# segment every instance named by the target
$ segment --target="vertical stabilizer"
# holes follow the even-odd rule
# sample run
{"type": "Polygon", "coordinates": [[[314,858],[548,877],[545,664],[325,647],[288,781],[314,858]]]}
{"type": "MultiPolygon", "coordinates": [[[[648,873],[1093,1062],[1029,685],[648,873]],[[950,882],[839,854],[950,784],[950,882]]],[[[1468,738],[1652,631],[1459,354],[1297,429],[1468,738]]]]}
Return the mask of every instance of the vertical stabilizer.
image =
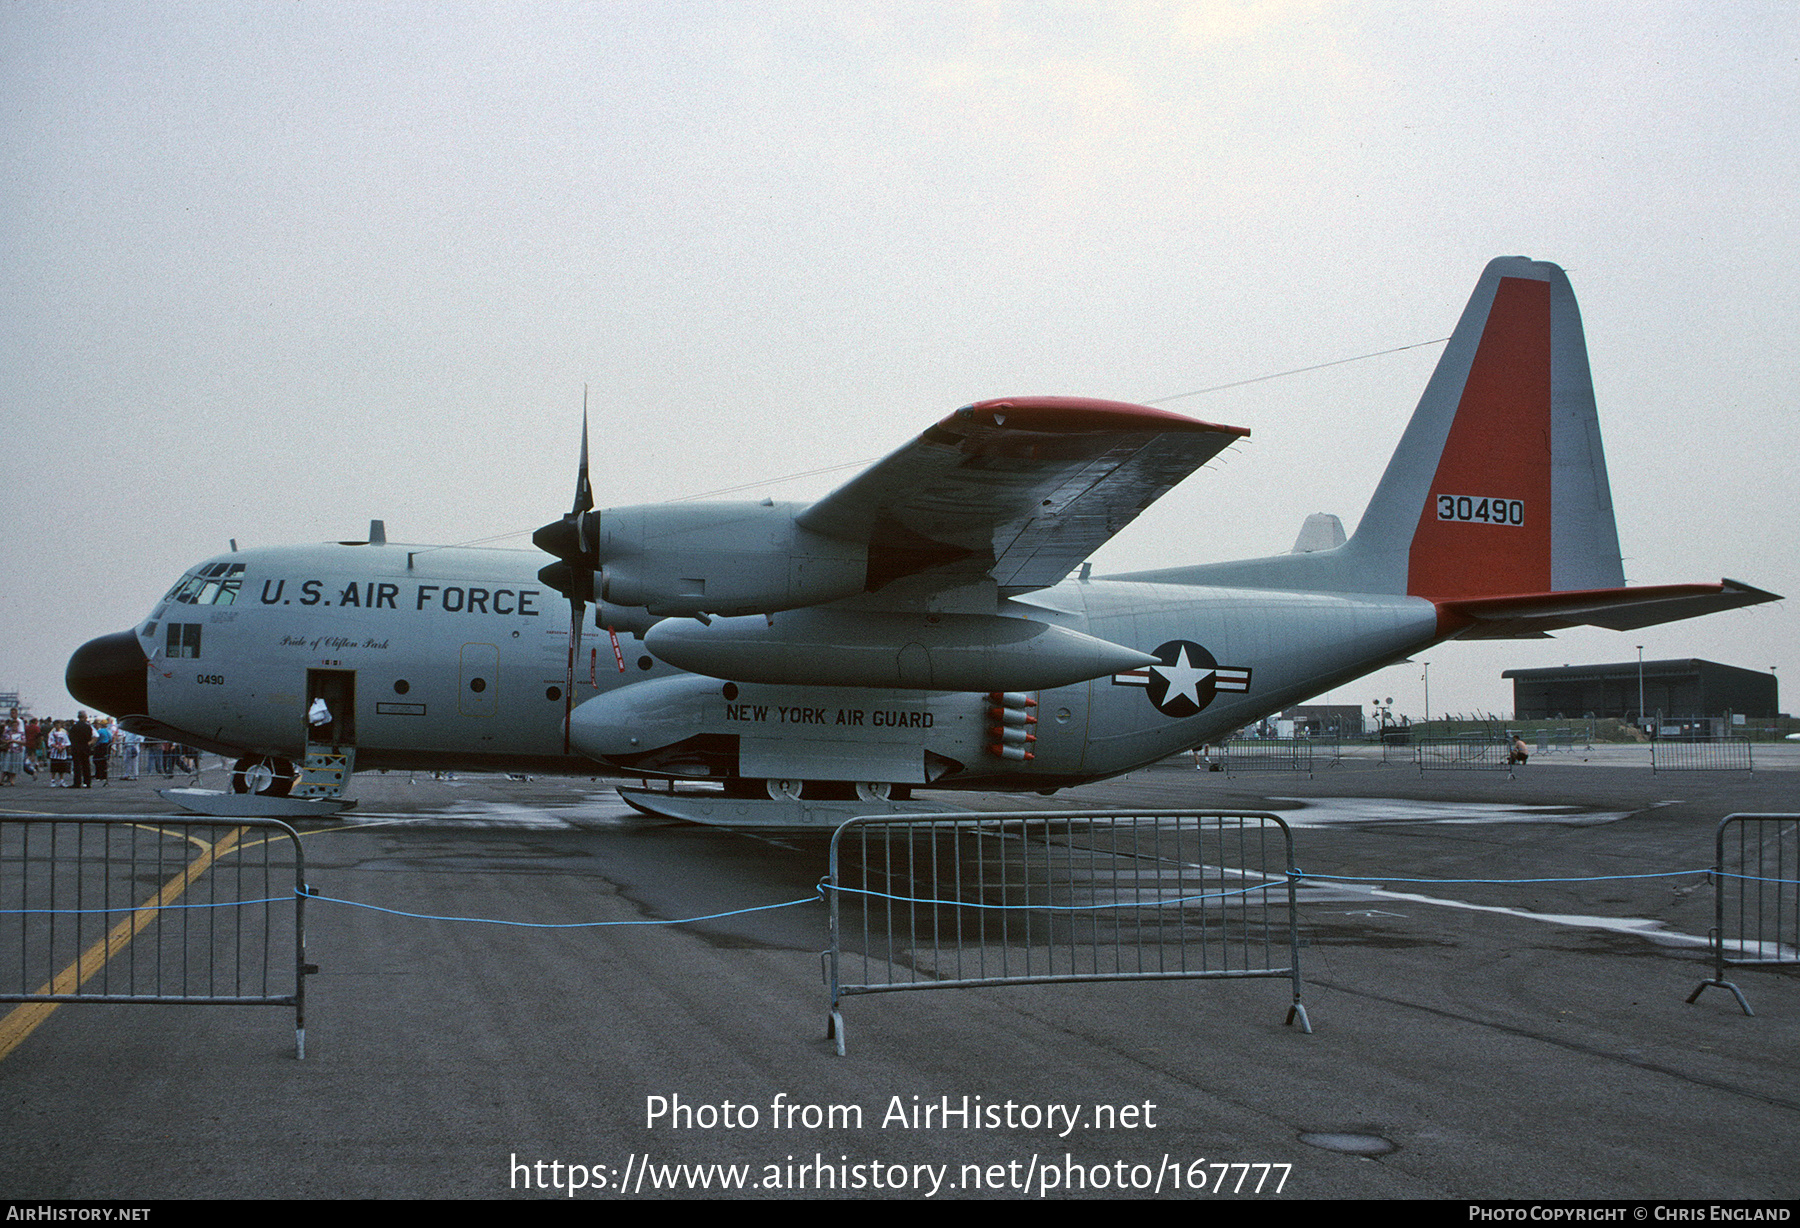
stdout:
{"type": "Polygon", "coordinates": [[[1620,587],[1624,580],[1579,311],[1565,273],[1555,265],[1513,257],[1488,264],[1352,539],[1345,560],[1375,591],[1400,592],[1436,600],[1620,587]]]}
{"type": "Polygon", "coordinates": [[[1337,516],[1329,513],[1313,513],[1307,517],[1290,553],[1312,553],[1335,549],[1345,544],[1346,540],[1341,522],[1337,516]]]}

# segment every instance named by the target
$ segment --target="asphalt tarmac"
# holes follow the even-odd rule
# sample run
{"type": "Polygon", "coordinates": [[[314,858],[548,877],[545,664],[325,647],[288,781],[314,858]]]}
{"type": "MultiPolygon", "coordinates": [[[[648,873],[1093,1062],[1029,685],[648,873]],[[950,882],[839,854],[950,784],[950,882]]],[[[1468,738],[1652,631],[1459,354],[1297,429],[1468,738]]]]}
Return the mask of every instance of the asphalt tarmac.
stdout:
{"type": "MultiPolygon", "coordinates": [[[[340,821],[302,823],[310,884],[306,1057],[296,1061],[290,1009],[76,1004],[54,1009],[0,1057],[0,1189],[8,1199],[655,1197],[1255,1197],[1427,1199],[1791,1199],[1800,1193],[1800,984],[1791,970],[1735,973],[1755,1016],[1718,988],[1684,1001],[1707,975],[1714,826],[1727,813],[1800,811],[1800,747],[1759,748],[1756,773],[1652,774],[1644,750],[1622,748],[1537,758],[1519,773],[1429,772],[1360,757],[1304,775],[1226,776],[1175,762],[1052,798],[942,795],[963,807],[1275,809],[1294,822],[1298,865],[1309,874],[1390,876],[1383,894],[1366,887],[1309,887],[1301,903],[1302,965],[1313,1035],[1285,1025],[1287,983],[1267,980],[1033,986],[866,996],[846,1002],[847,1056],[824,1038],[826,910],[817,902],[680,925],[535,929],[577,922],[681,919],[816,897],[826,839],[706,830],[631,813],[603,781],[363,774],[351,788],[360,805],[340,821]],[[1677,872],[1680,876],[1507,884],[1399,880],[1578,879],[1677,872]]],[[[0,794],[0,819],[27,812],[170,815],[148,779],[78,793],[31,783],[0,794]]]]}

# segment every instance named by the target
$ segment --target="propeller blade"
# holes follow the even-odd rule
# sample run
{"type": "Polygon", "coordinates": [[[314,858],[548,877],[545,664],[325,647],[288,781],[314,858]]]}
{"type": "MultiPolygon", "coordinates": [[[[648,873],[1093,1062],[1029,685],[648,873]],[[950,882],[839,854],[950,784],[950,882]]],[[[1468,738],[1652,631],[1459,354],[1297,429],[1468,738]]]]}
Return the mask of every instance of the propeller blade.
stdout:
{"type": "Polygon", "coordinates": [[[569,637],[567,667],[564,692],[565,710],[563,754],[571,754],[570,733],[575,687],[575,673],[580,647],[584,609],[584,603],[571,599],[571,621],[569,637]]]}
{"type": "Polygon", "coordinates": [[[587,388],[584,384],[582,436],[575,492],[571,512],[541,527],[532,534],[533,544],[558,560],[539,571],[539,580],[569,598],[571,615],[565,677],[564,755],[571,754],[570,728],[575,694],[576,667],[580,650],[586,602],[593,599],[598,561],[596,556],[597,542],[589,542],[590,531],[597,530],[598,515],[595,511],[590,475],[587,388]]]}
{"type": "Polygon", "coordinates": [[[533,531],[533,544],[560,561],[540,570],[539,580],[574,601],[594,600],[594,583],[599,565],[596,555],[599,512],[595,512],[590,476],[588,426],[584,391],[584,409],[581,448],[573,506],[569,513],[533,531]]]}
{"type": "Polygon", "coordinates": [[[573,508],[575,515],[591,510],[594,506],[589,470],[589,459],[587,389],[584,385],[583,424],[579,466],[573,508]]]}

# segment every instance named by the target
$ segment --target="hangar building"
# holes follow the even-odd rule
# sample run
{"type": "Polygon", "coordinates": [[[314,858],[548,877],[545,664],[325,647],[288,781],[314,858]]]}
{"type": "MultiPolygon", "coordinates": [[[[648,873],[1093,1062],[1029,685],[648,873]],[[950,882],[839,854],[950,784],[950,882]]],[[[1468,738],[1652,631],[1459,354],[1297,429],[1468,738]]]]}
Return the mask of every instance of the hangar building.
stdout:
{"type": "MultiPolygon", "coordinates": [[[[1755,718],[1772,718],[1780,714],[1776,675],[1698,659],[1642,661],[1642,713],[1670,716],[1721,716],[1728,712],[1755,718]]],[[[1640,715],[1639,691],[1640,665],[1636,660],[1622,663],[1507,670],[1501,676],[1514,682],[1514,719],[1571,719],[1589,716],[1635,721],[1640,715]]]]}

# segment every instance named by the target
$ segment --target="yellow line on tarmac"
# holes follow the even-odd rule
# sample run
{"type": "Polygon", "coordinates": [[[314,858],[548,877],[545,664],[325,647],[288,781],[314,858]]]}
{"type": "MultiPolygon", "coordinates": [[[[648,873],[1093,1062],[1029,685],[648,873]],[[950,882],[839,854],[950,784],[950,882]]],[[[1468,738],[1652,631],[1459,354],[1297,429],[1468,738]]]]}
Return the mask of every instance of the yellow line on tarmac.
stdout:
{"type": "Polygon", "coordinates": [[[206,850],[211,847],[206,841],[186,831],[173,831],[147,823],[132,823],[132,827],[168,838],[182,840],[193,844],[202,850],[206,850]]]}
{"type": "MultiPolygon", "coordinates": [[[[38,994],[67,994],[75,992],[127,946],[133,938],[156,919],[160,909],[171,904],[219,858],[230,852],[246,829],[238,826],[210,846],[183,870],[166,882],[155,896],[118,924],[102,939],[97,941],[51,981],[37,990],[38,994]]],[[[0,1061],[4,1059],[38,1027],[57,1007],[59,1003],[23,1003],[0,1020],[0,1061]]]]}

